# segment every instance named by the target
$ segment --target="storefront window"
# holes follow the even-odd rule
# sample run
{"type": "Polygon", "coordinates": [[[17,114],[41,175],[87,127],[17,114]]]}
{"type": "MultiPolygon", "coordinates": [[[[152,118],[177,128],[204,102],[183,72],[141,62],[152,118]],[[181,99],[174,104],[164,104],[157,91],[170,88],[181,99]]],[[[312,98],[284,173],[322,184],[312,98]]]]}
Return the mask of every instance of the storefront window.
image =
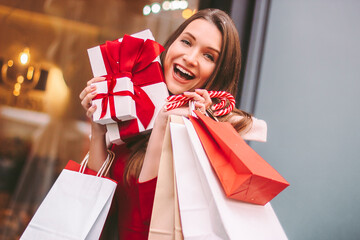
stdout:
{"type": "Polygon", "coordinates": [[[0,239],[18,239],[29,221],[61,170],[69,159],[80,161],[88,149],[90,129],[88,120],[80,104],[79,94],[92,74],[86,49],[111,40],[149,28],[158,42],[162,44],[184,19],[192,15],[198,9],[198,0],[184,0],[162,1],[138,0],[33,0],[26,1],[12,0],[0,0],[0,143],[0,239]]]}

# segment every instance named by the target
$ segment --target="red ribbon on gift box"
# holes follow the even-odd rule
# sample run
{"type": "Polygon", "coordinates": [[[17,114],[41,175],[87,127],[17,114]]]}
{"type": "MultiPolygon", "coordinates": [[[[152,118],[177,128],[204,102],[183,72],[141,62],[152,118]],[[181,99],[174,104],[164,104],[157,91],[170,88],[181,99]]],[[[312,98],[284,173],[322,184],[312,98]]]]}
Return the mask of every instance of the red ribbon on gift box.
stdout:
{"type": "Polygon", "coordinates": [[[102,110],[101,114],[100,119],[104,117],[106,115],[106,111],[109,103],[110,113],[111,118],[115,121],[121,121],[120,119],[116,118],[116,115],[114,101],[114,96],[129,96],[133,98],[134,98],[134,94],[132,92],[124,90],[122,91],[114,92],[114,89],[116,84],[116,80],[117,78],[126,77],[131,77],[126,74],[117,74],[113,76],[112,75],[111,79],[107,79],[107,84],[108,92],[106,93],[102,93],[98,94],[94,97],[94,101],[96,99],[102,99],[102,110]]]}
{"type": "Polygon", "coordinates": [[[155,107],[148,95],[141,87],[157,83],[164,82],[163,74],[158,62],[153,62],[154,60],[165,49],[158,43],[149,39],[145,40],[125,35],[121,43],[117,40],[113,41],[108,41],[100,47],[107,73],[105,76],[108,82],[108,92],[103,94],[99,94],[93,99],[102,99],[102,108],[101,119],[106,113],[108,105],[108,100],[112,119],[115,115],[114,96],[131,96],[135,102],[137,117],[146,129],[152,118],[155,110],[155,107]],[[123,91],[113,92],[116,83],[116,79],[121,77],[129,77],[133,83],[134,89],[134,94],[128,91],[123,91]]]}

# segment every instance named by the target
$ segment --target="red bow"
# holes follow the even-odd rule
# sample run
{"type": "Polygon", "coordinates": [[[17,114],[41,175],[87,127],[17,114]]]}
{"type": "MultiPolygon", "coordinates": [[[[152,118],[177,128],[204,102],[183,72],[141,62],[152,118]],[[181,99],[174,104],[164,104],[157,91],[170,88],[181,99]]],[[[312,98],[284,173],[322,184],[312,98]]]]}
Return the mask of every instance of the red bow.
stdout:
{"type": "Polygon", "coordinates": [[[108,93],[103,94],[99,94],[93,99],[102,99],[102,113],[100,119],[106,114],[107,106],[107,102],[109,101],[111,116],[116,122],[115,113],[114,101],[113,96],[130,96],[134,99],[136,107],[136,113],[138,118],[144,127],[146,129],[152,118],[154,113],[155,107],[151,100],[144,90],[140,87],[162,82],[164,82],[164,80],[162,72],[159,73],[159,69],[157,65],[152,64],[153,60],[165,49],[161,45],[154,41],[149,39],[145,40],[125,35],[121,43],[117,40],[113,41],[108,41],[100,47],[107,73],[106,77],[108,82],[108,93]],[[113,92],[116,83],[116,79],[121,77],[129,77],[134,85],[134,94],[128,91],[113,92]]]}

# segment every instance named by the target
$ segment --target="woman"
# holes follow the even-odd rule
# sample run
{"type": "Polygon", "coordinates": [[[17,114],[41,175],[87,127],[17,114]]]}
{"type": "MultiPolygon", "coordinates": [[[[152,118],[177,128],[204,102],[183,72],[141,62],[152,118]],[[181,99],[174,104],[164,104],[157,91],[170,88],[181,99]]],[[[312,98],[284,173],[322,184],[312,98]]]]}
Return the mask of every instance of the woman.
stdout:
{"type": "MultiPolygon", "coordinates": [[[[165,44],[165,50],[161,57],[163,65],[165,80],[170,94],[184,94],[195,102],[195,107],[203,113],[214,104],[209,96],[208,90],[221,90],[235,94],[240,70],[240,61],[241,57],[239,40],[237,31],[230,17],[221,10],[207,9],[198,12],[186,21],[173,33],[165,44]]],[[[190,113],[187,106],[168,111],[162,109],[157,117],[151,134],[126,144],[111,147],[117,156],[112,168],[111,177],[119,182],[111,212],[118,212],[117,220],[120,239],[147,239],[155,189],[162,144],[168,116],[172,114],[186,116],[190,113]]],[[[95,170],[99,169],[107,156],[107,150],[105,138],[106,130],[104,126],[92,122],[92,133],[90,147],[89,167],[95,170]]],[[[246,134],[251,138],[266,128],[265,122],[252,118],[249,114],[239,110],[236,110],[224,117],[219,118],[220,121],[230,121],[241,134],[246,134]]],[[[89,81],[87,86],[80,95],[83,107],[87,110],[87,116],[91,117],[95,110],[96,106],[91,104],[91,100],[96,94],[96,89],[90,85],[95,82],[105,80],[101,78],[94,78],[89,81]]],[[[259,140],[265,140],[263,135],[259,140]]]]}

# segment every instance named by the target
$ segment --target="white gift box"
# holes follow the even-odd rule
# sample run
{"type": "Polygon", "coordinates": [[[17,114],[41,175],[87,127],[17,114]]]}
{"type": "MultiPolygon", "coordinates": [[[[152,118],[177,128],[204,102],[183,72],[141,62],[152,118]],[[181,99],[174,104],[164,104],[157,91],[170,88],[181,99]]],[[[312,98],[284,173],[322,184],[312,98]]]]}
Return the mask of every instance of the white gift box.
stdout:
{"type": "MultiPolygon", "coordinates": [[[[123,121],[131,120],[132,119],[136,119],[138,123],[139,133],[147,132],[147,131],[152,129],[156,117],[162,106],[164,106],[166,99],[169,96],[166,84],[163,82],[153,84],[141,87],[148,95],[151,100],[155,106],[154,114],[148,126],[145,128],[137,117],[136,114],[136,105],[133,109],[133,103],[131,103],[131,106],[126,107],[128,110],[121,110],[122,114],[126,115],[118,115],[117,118],[123,121]]],[[[100,46],[98,46],[88,49],[88,53],[91,65],[92,70],[94,77],[106,75],[107,74],[101,51],[100,46]]],[[[107,116],[107,120],[105,120],[105,117],[99,120],[95,120],[95,116],[101,116],[101,101],[100,104],[100,108],[98,105],[97,108],[96,113],[94,113],[94,121],[99,122],[105,122],[107,129],[107,134],[109,139],[111,143],[117,144],[121,144],[123,142],[119,132],[119,128],[117,123],[107,116]]],[[[145,41],[146,39],[155,40],[150,30],[146,28],[146,30],[133,34],[130,36],[143,39],[145,41]]],[[[158,55],[153,61],[153,63],[157,63],[161,66],[160,58],[158,55]]],[[[118,104],[115,106],[116,112],[120,111],[117,106],[125,107],[128,105],[124,104],[118,104]]],[[[122,38],[118,39],[118,41],[121,42],[122,38]]],[[[128,97],[118,97],[121,98],[130,98],[128,97]]]]}
{"type": "MultiPolygon", "coordinates": [[[[150,122],[146,129],[144,127],[138,119],[137,120],[139,131],[139,133],[145,133],[152,129],[154,125],[155,119],[162,107],[165,105],[166,99],[169,96],[167,88],[165,83],[161,82],[156,84],[146,86],[142,88],[148,95],[154,104],[155,105],[155,109],[153,117],[150,122]]],[[[123,143],[122,136],[120,135],[120,131],[119,126],[116,122],[112,124],[107,124],[106,126],[109,139],[111,143],[119,145],[123,143]]]]}
{"type": "MultiPolygon", "coordinates": [[[[93,115],[93,121],[103,125],[107,124],[117,122],[111,118],[111,113],[112,103],[116,113],[115,117],[119,120],[124,121],[130,120],[136,118],[136,114],[135,103],[131,96],[114,96],[113,99],[106,98],[105,101],[107,101],[106,114],[101,118],[102,109],[102,105],[103,99],[97,99],[93,100],[93,104],[95,104],[97,108],[93,115]]],[[[116,79],[116,83],[113,91],[114,93],[118,92],[127,91],[131,92],[133,94],[134,90],[133,89],[133,85],[131,81],[127,76],[122,78],[116,79]]],[[[93,85],[96,85],[98,94],[104,94],[108,93],[108,86],[107,81],[100,81],[102,82],[93,83],[93,85]]]]}
{"type": "MultiPolygon", "coordinates": [[[[105,116],[100,118],[102,111],[102,99],[98,99],[93,101],[97,107],[93,116],[93,121],[102,124],[108,124],[115,123],[119,120],[120,121],[126,121],[137,118],[136,113],[136,106],[134,100],[129,96],[114,96],[114,103],[116,115],[115,116],[118,120],[113,120],[110,110],[110,102],[108,103],[105,116]]],[[[103,57],[101,51],[100,46],[87,49],[88,53],[91,67],[94,77],[103,76],[108,74],[105,65],[103,57]]],[[[134,93],[133,85],[129,78],[125,77],[117,78],[117,82],[113,92],[116,92],[124,90],[134,93]]],[[[146,28],[146,30],[133,34],[130,36],[143,39],[145,41],[146,39],[155,40],[150,30],[146,28]]],[[[97,93],[107,93],[107,85],[106,81],[102,82],[94,83],[97,87],[97,93]]],[[[168,95],[166,85],[161,83],[162,84],[158,84],[164,88],[161,92],[163,92],[166,88],[166,95],[162,94],[164,97],[161,104],[164,104],[165,99],[168,95]]],[[[160,62],[160,58],[158,55],[153,62],[160,62]]],[[[108,129],[110,136],[114,135],[110,127],[108,129]]],[[[151,89],[151,86],[147,86],[142,89],[151,89]]],[[[113,137],[110,137],[111,142],[115,141],[113,137]]],[[[158,92],[158,86],[153,88],[158,92]]],[[[122,38],[118,39],[118,41],[121,42],[122,38]]],[[[153,104],[157,105],[154,101],[153,104]]]]}
{"type": "MultiPolygon", "coordinates": [[[[125,121],[136,118],[135,104],[131,97],[125,96],[115,96],[115,102],[116,116],[115,116],[118,120],[125,121]]],[[[108,74],[105,65],[101,51],[100,46],[96,46],[87,50],[94,78],[95,77],[103,76],[108,74]]],[[[93,121],[102,124],[116,123],[116,121],[111,118],[109,106],[107,107],[106,114],[103,118],[100,119],[101,114],[102,110],[101,104],[101,100],[94,100],[95,104],[97,105],[97,109],[93,115],[93,121]]],[[[126,90],[134,93],[133,86],[130,86],[131,82],[127,81],[128,77],[117,78],[116,91],[126,90]],[[126,81],[124,84],[120,83],[122,81],[126,81]]],[[[130,35],[133,37],[144,39],[144,41],[147,39],[155,40],[150,30],[146,28],[146,30],[130,35]]],[[[106,82],[104,83],[94,83],[97,87],[97,93],[106,93],[107,91],[104,92],[105,86],[107,90],[106,82]]],[[[154,61],[160,62],[159,55],[154,61]]],[[[117,40],[121,43],[122,38],[117,40]]]]}
{"type": "MultiPolygon", "coordinates": [[[[97,77],[102,76],[107,74],[105,66],[100,48],[100,46],[97,46],[90,48],[87,50],[94,78],[95,77],[97,77]]],[[[149,39],[154,40],[154,38],[150,30],[148,29],[147,29],[140,32],[130,35],[133,37],[144,39],[144,40],[149,39]]],[[[156,60],[160,62],[159,57],[157,57],[154,61],[156,60]]],[[[122,39],[123,38],[121,38],[117,40],[121,43],[122,39]]]]}

